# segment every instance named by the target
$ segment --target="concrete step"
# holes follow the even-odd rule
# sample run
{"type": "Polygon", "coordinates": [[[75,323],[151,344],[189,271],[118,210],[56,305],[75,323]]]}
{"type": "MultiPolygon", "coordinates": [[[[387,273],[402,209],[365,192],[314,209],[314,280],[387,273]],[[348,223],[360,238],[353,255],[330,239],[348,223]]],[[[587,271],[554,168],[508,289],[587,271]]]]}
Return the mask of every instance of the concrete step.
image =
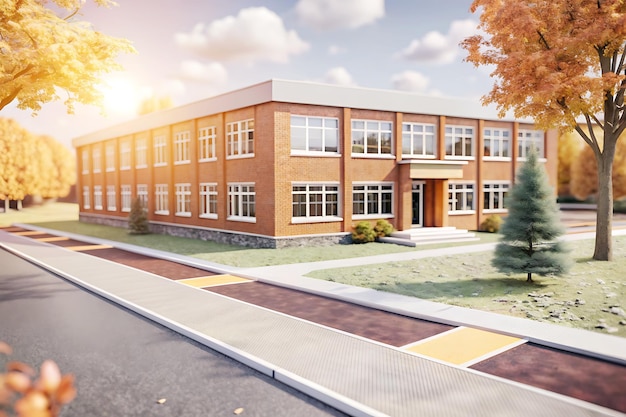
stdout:
{"type": "Polygon", "coordinates": [[[393,232],[389,237],[379,238],[379,242],[399,244],[413,247],[419,245],[445,243],[464,242],[480,240],[475,235],[475,234],[463,229],[458,229],[454,227],[425,227],[423,228],[415,228],[393,232]]]}

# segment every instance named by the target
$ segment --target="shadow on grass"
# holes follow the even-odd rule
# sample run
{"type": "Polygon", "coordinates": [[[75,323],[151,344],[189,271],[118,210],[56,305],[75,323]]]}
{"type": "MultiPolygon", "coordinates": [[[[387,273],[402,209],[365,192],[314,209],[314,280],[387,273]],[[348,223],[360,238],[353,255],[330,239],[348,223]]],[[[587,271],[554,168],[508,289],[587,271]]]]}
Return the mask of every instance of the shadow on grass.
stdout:
{"type": "Polygon", "coordinates": [[[435,282],[436,281],[413,282],[384,282],[373,285],[371,288],[383,291],[401,294],[424,299],[457,298],[468,298],[483,297],[490,298],[504,297],[508,295],[515,296],[525,295],[530,292],[542,291],[547,289],[553,285],[548,277],[544,282],[539,278],[535,278],[535,281],[529,283],[525,281],[525,277],[515,278],[510,278],[493,278],[435,282]]]}

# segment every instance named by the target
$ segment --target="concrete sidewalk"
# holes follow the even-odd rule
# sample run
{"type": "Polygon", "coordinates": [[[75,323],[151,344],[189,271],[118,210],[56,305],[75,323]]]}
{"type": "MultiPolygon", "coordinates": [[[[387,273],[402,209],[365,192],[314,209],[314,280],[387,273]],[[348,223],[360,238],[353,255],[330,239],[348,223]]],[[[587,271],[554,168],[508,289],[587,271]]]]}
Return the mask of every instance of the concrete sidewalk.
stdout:
{"type": "MultiPolygon", "coordinates": [[[[468,416],[472,415],[491,416],[619,416],[624,414],[578,400],[443,363],[352,335],[165,279],[149,273],[83,254],[0,231],[1,246],[90,290],[232,357],[351,415],[364,416],[468,416]]],[[[341,298],[361,299],[364,304],[368,303],[406,309],[412,304],[418,314],[436,316],[445,321],[459,321],[468,311],[416,300],[373,291],[310,279],[300,276],[292,269],[293,285],[309,286],[308,290],[341,298]]],[[[609,350],[595,354],[613,356],[615,360],[623,360],[626,349],[620,338],[585,332],[578,335],[579,339],[595,339],[597,344],[589,343],[580,349],[593,349],[618,344],[615,353],[609,350]]],[[[286,278],[288,268],[270,278],[268,270],[256,269],[240,269],[236,272],[278,282],[286,278]]],[[[482,323],[483,327],[500,326],[514,326],[503,318],[492,317],[482,323]]],[[[532,322],[524,320],[517,325],[520,332],[532,322]]],[[[546,325],[545,337],[558,326],[546,325]]],[[[478,321],[486,318],[473,317],[478,321]]]]}

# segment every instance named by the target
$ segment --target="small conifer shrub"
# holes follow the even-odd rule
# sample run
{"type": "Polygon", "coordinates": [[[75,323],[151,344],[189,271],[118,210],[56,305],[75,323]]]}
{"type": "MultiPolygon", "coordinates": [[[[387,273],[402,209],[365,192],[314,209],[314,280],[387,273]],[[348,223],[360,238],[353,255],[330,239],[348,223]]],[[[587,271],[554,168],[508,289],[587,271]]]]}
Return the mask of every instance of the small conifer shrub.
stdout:
{"type": "Polygon", "coordinates": [[[131,209],[128,220],[128,233],[133,235],[137,235],[146,234],[150,233],[149,228],[149,224],[147,216],[147,212],[140,199],[137,198],[132,201],[131,209]]]}

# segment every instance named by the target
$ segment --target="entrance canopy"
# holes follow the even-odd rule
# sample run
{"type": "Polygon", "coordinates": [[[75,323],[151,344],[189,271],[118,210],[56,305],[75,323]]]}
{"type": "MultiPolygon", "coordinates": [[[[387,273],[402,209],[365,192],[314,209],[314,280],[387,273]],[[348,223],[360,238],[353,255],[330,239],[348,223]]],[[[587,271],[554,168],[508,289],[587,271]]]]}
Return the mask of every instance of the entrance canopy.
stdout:
{"type": "Polygon", "coordinates": [[[463,179],[463,166],[467,165],[468,161],[438,160],[407,160],[405,161],[401,161],[400,164],[410,164],[409,175],[411,179],[463,179]]]}

